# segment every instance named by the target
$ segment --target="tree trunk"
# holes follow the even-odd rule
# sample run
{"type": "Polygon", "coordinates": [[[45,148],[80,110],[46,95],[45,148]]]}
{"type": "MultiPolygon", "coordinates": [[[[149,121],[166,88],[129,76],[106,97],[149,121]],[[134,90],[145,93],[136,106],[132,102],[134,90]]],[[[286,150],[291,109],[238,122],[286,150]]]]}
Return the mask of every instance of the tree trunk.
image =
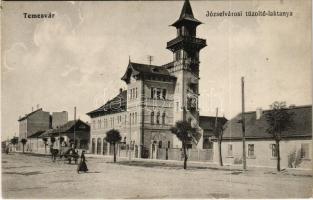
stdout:
{"type": "Polygon", "coordinates": [[[184,169],[187,169],[187,161],[188,157],[187,156],[186,146],[183,142],[183,146],[184,158],[184,169]]]}
{"type": "Polygon", "coordinates": [[[277,159],[277,171],[278,171],[282,170],[280,168],[280,151],[279,140],[276,140],[276,145],[277,159]]]}
{"type": "Polygon", "coordinates": [[[45,148],[45,154],[47,153],[46,150],[46,146],[48,145],[44,144],[45,148]]]}
{"type": "Polygon", "coordinates": [[[222,144],[222,140],[220,138],[218,141],[219,158],[219,162],[220,166],[223,166],[222,153],[222,147],[221,149],[222,144]]]}
{"type": "Polygon", "coordinates": [[[22,145],[23,147],[23,154],[24,152],[24,144],[22,145]]]}
{"type": "Polygon", "coordinates": [[[115,148],[115,144],[113,144],[113,148],[114,160],[114,164],[116,161],[116,155],[115,148]]]}

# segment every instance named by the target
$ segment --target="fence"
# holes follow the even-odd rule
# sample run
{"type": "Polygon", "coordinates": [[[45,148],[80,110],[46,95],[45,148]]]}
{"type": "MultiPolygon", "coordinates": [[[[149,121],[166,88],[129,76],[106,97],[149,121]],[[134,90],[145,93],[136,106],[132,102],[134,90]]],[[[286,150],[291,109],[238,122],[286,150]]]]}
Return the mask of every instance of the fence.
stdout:
{"type": "MultiPolygon", "coordinates": [[[[212,161],[213,159],[213,150],[211,149],[203,149],[205,150],[199,149],[188,149],[187,156],[188,154],[188,160],[193,161],[212,161]]],[[[156,158],[162,160],[182,160],[184,159],[183,152],[181,149],[177,149],[159,148],[161,149],[157,149],[157,154],[156,158]]]]}

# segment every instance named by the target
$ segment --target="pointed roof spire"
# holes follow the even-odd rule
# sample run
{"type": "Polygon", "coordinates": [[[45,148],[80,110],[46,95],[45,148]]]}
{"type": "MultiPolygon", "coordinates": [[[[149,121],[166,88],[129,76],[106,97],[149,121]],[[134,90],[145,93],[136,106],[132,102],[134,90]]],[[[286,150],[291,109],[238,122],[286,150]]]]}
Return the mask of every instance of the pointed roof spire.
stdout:
{"type": "Polygon", "coordinates": [[[190,0],[185,0],[184,3],[179,19],[174,23],[173,22],[172,26],[179,27],[182,23],[183,22],[188,22],[192,23],[196,26],[201,24],[203,22],[201,22],[195,18],[194,17],[190,2],[188,1],[190,0]]]}
{"type": "Polygon", "coordinates": [[[194,18],[191,6],[189,0],[185,0],[184,3],[180,16],[180,19],[184,18],[186,16],[190,16],[188,17],[194,18]]]}

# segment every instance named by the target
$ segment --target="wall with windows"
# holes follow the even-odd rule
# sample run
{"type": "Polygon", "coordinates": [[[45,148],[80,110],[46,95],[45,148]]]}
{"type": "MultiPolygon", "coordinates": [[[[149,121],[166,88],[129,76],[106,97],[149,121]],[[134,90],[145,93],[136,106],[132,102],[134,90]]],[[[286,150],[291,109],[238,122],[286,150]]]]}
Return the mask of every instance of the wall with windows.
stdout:
{"type": "Polygon", "coordinates": [[[122,141],[124,141],[124,139],[129,140],[129,131],[127,128],[129,124],[129,117],[127,112],[119,112],[121,113],[117,113],[96,117],[91,119],[91,126],[89,152],[93,152],[96,154],[102,154],[108,151],[107,147],[109,145],[105,144],[104,139],[106,136],[106,132],[110,130],[111,129],[116,129],[120,131],[122,137],[122,141]]]}
{"type": "MultiPolygon", "coordinates": [[[[312,169],[312,139],[294,139],[292,140],[284,140],[280,142],[281,168],[296,167],[297,168],[312,169]]],[[[271,140],[246,140],[246,148],[247,166],[271,167],[276,168],[277,162],[277,155],[275,141],[271,140]]],[[[224,140],[222,144],[222,156],[224,164],[236,165],[237,164],[242,164],[242,141],[230,141],[224,140]]],[[[214,142],[214,161],[218,164],[218,146],[217,142],[214,142]]]]}

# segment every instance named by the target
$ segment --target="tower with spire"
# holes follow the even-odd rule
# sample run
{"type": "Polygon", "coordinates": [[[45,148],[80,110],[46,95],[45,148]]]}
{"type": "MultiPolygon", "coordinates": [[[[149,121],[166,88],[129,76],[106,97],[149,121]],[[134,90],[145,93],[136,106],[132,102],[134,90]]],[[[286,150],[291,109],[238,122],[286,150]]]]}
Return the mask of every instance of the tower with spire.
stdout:
{"type": "MultiPolygon", "coordinates": [[[[173,53],[174,57],[173,61],[163,65],[153,65],[150,58],[148,63],[138,63],[128,59],[128,64],[124,74],[121,78],[127,86],[127,90],[121,90],[118,95],[107,102],[102,106],[86,114],[90,116],[93,125],[91,131],[91,141],[95,141],[91,145],[91,152],[98,154],[109,154],[110,144],[104,143],[105,133],[111,129],[115,128],[119,130],[123,139],[124,148],[121,152],[129,151],[128,156],[133,157],[149,158],[156,159],[160,150],[168,148],[180,148],[181,144],[171,132],[171,127],[179,120],[184,120],[189,121],[195,126],[199,127],[198,95],[199,96],[199,51],[206,46],[206,41],[196,37],[196,27],[202,23],[194,17],[190,2],[185,0],[179,19],[172,24],[177,30],[177,37],[167,43],[167,48],[173,53]],[[97,145],[101,145],[101,141],[104,141],[100,149],[97,145]]],[[[199,138],[195,138],[200,145],[200,134],[199,138]]],[[[199,147],[199,145],[192,145],[192,148],[199,147]]]]}
{"type": "Polygon", "coordinates": [[[199,123],[198,98],[199,94],[199,51],[206,46],[206,40],[202,39],[196,37],[196,30],[198,25],[203,24],[194,17],[192,9],[189,0],[185,0],[179,19],[172,24],[177,30],[177,37],[167,43],[167,49],[173,52],[173,65],[167,69],[177,78],[174,93],[174,121],[183,120],[191,121],[191,123],[197,126],[199,123]]]}

